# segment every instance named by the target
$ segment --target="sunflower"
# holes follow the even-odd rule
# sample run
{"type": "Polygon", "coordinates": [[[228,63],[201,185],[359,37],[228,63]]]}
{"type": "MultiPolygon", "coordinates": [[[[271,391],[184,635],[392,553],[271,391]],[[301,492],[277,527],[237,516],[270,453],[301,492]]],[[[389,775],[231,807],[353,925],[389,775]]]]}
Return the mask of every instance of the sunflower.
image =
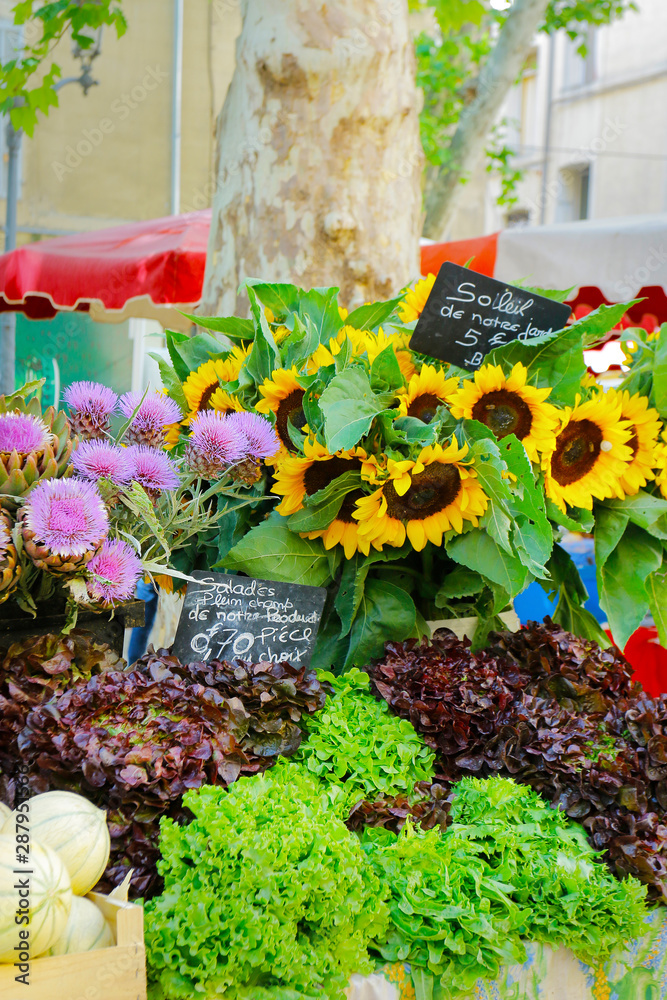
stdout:
{"type": "Polygon", "coordinates": [[[235,347],[226,357],[208,361],[200,365],[198,369],[190,374],[183,385],[183,389],[189,408],[189,413],[184,423],[188,424],[195,415],[205,409],[243,409],[240,403],[229,406],[224,405],[227,395],[220,388],[220,384],[235,381],[238,377],[240,370],[250,351],[252,345],[235,347]],[[223,395],[218,395],[219,390],[223,395]]]}
{"type": "MultiPolygon", "coordinates": [[[[187,584],[181,581],[176,582],[174,578],[170,575],[164,574],[159,574],[154,576],[154,581],[157,586],[168,594],[185,592],[187,584]]],[[[148,577],[145,582],[149,582],[148,577]]]]}
{"type": "Polygon", "coordinates": [[[606,399],[620,403],[621,419],[629,422],[631,429],[631,436],[628,444],[632,451],[632,459],[620,479],[620,486],[626,495],[634,495],[650,481],[654,479],[653,467],[654,463],[654,454],[662,426],[657,410],[648,407],[648,398],[639,394],[632,395],[626,390],[621,391],[610,388],[606,393],[606,399]]]}
{"type": "Polygon", "coordinates": [[[488,426],[499,440],[513,432],[521,440],[528,456],[533,461],[538,461],[538,452],[551,451],[554,446],[556,429],[558,425],[558,410],[544,401],[551,392],[550,388],[539,389],[527,384],[527,368],[518,362],[506,378],[500,366],[484,365],[476,372],[473,379],[465,380],[451,398],[450,407],[453,416],[458,419],[475,419],[488,426]]]}
{"type": "Polygon", "coordinates": [[[336,338],[331,338],[328,347],[324,344],[320,344],[306,362],[306,370],[308,374],[314,374],[321,368],[327,367],[335,363],[335,358],[340,352],[342,345],[336,338]]]}
{"type": "Polygon", "coordinates": [[[662,439],[656,446],[654,454],[654,467],[656,470],[655,479],[663,497],[667,499],[667,443],[665,443],[665,433],[663,430],[662,439]]]}
{"type": "Polygon", "coordinates": [[[422,312],[436,280],[436,275],[430,272],[426,277],[419,280],[416,284],[413,289],[409,289],[398,307],[399,316],[402,321],[406,323],[418,319],[422,312]]]}
{"type": "Polygon", "coordinates": [[[399,396],[399,407],[397,412],[399,416],[413,416],[429,424],[434,417],[437,407],[449,401],[453,393],[458,387],[458,379],[454,377],[446,378],[442,370],[424,363],[419,373],[412,376],[409,381],[407,390],[399,396]]]}
{"type": "Polygon", "coordinates": [[[284,341],[292,332],[287,327],[283,325],[278,325],[273,331],[273,335],[276,345],[278,345],[284,341]]]}
{"type": "Polygon", "coordinates": [[[294,426],[300,429],[304,427],[306,422],[302,406],[304,390],[297,381],[298,371],[293,365],[291,369],[278,369],[273,372],[271,377],[266,379],[259,389],[262,398],[255,406],[256,412],[266,414],[273,413],[275,417],[276,431],[285,449],[293,453],[296,449],[289,435],[288,424],[290,420],[294,426]]]}
{"type": "MultiPolygon", "coordinates": [[[[239,398],[233,393],[219,387],[213,394],[210,400],[210,408],[220,413],[237,412],[243,412],[244,408],[239,398]]],[[[190,419],[194,414],[190,414],[190,419]]]]}
{"type": "Polygon", "coordinates": [[[408,381],[416,372],[412,354],[408,347],[411,333],[409,332],[390,334],[385,334],[381,326],[376,333],[366,332],[366,352],[371,364],[380,353],[389,345],[393,347],[403,377],[408,381]]]}
{"type": "MultiPolygon", "coordinates": [[[[311,496],[327,486],[335,479],[349,471],[359,471],[366,479],[374,463],[361,448],[338,452],[333,455],[316,441],[308,440],[304,443],[304,457],[288,455],[278,460],[272,492],[284,497],[276,509],[285,517],[302,509],[306,497],[311,496]]],[[[338,544],[343,545],[346,558],[350,559],[357,550],[368,556],[371,541],[360,536],[358,522],[352,517],[357,500],[364,494],[360,488],[346,494],[337,515],[325,529],[301,533],[301,537],[312,539],[321,538],[327,550],[338,544]]],[[[380,544],[373,543],[377,549],[380,544]]]]}
{"type": "Polygon", "coordinates": [[[574,408],[565,408],[557,435],[554,449],[543,456],[546,495],[565,513],[566,505],[592,510],[593,498],[625,497],[621,483],[634,456],[630,442],[633,432],[632,425],[621,417],[621,405],[618,400],[600,391],[583,404],[578,395],[574,408]]]}
{"type": "Polygon", "coordinates": [[[388,461],[387,470],[389,477],[374,493],[357,500],[357,510],[353,516],[360,521],[359,537],[367,539],[376,546],[386,544],[401,547],[407,536],[415,550],[421,551],[429,541],[438,546],[442,544],[443,533],[451,529],[458,533],[462,532],[464,519],[476,526],[488,503],[488,499],[477,479],[475,470],[464,463],[468,450],[467,444],[461,447],[453,440],[446,448],[438,444],[423,449],[416,461],[388,461]]]}
{"type": "Polygon", "coordinates": [[[164,450],[171,450],[178,444],[180,437],[181,425],[179,422],[166,425],[165,431],[164,450]]]}

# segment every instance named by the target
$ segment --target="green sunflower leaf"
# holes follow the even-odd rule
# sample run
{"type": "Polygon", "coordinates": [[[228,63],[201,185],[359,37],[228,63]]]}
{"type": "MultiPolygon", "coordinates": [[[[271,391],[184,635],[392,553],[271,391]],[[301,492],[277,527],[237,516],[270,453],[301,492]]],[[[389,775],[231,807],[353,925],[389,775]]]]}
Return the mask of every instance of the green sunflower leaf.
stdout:
{"type": "Polygon", "coordinates": [[[573,323],[570,329],[576,329],[582,333],[585,346],[590,346],[594,344],[605,334],[614,329],[628,310],[643,300],[636,299],[627,302],[615,303],[611,305],[602,304],[592,312],[573,323]]]}
{"type": "Polygon", "coordinates": [[[555,545],[547,567],[550,577],[549,581],[540,580],[540,585],[552,599],[558,599],[552,617],[553,621],[572,633],[598,642],[605,649],[611,644],[596,618],[583,606],[589,596],[576,566],[568,553],[560,545],[555,545]]]}
{"type": "Polygon", "coordinates": [[[282,319],[297,309],[303,290],[292,284],[284,283],[268,283],[258,279],[248,278],[245,282],[246,289],[251,289],[256,297],[263,305],[272,311],[276,319],[282,319]]]}
{"type": "Polygon", "coordinates": [[[167,389],[168,394],[181,408],[183,415],[187,414],[189,407],[182,386],[181,380],[178,376],[174,367],[168,364],[162,356],[151,351],[149,355],[158,365],[163,386],[167,389]]]}
{"type": "Polygon", "coordinates": [[[525,285],[520,282],[516,282],[517,286],[522,288],[526,291],[533,293],[557,302],[564,303],[567,299],[571,297],[576,287],[576,285],[564,290],[548,289],[525,285]]]}
{"type": "Polygon", "coordinates": [[[338,288],[333,287],[326,289],[313,289],[300,295],[296,311],[298,316],[306,323],[308,318],[317,332],[319,343],[328,344],[330,339],[336,335],[344,324],[340,315],[337,302],[338,288]]]}
{"type": "MultiPolygon", "coordinates": [[[[475,468],[479,482],[490,501],[487,509],[481,520],[481,527],[487,530],[500,547],[512,557],[514,553],[510,540],[511,520],[509,514],[509,502],[511,498],[509,482],[503,475],[506,470],[506,464],[502,461],[498,444],[495,438],[484,436],[474,442],[470,452],[475,458],[475,468]]],[[[469,431],[476,432],[482,425],[475,421],[469,421],[471,427],[465,427],[469,431]]]]}
{"type": "Polygon", "coordinates": [[[335,606],[341,621],[341,636],[346,636],[350,630],[364,593],[364,586],[369,572],[373,564],[392,562],[404,558],[410,550],[410,545],[399,548],[386,547],[381,551],[372,550],[367,557],[358,551],[351,560],[346,560],[344,564],[338,591],[335,601],[335,606]]]}
{"type": "Polygon", "coordinates": [[[387,409],[387,405],[390,401],[388,394],[376,395],[372,389],[366,373],[360,368],[349,368],[334,377],[323,392],[319,401],[319,407],[324,418],[325,437],[328,450],[332,453],[337,451],[354,447],[369,430],[375,417],[387,409]]]}
{"type": "Polygon", "coordinates": [[[298,316],[294,316],[294,327],[292,333],[280,346],[283,357],[283,367],[288,369],[309,357],[317,348],[319,344],[318,332],[308,317],[305,325],[298,316]]]}
{"type": "Polygon", "coordinates": [[[446,542],[447,553],[454,561],[475,571],[503,588],[512,599],[525,588],[532,578],[520,559],[505,552],[491,535],[480,528],[474,528],[464,534],[456,536],[446,542]]]}
{"type": "Polygon", "coordinates": [[[356,666],[364,667],[371,659],[382,655],[386,641],[400,641],[411,635],[416,626],[416,608],[410,596],[403,590],[385,581],[370,579],[366,583],[350,633],[350,644],[344,667],[356,666]]]}
{"type": "Polygon", "coordinates": [[[509,483],[510,495],[508,503],[513,522],[512,541],[517,553],[536,578],[543,578],[546,574],[545,566],[550,557],[553,546],[553,531],[544,511],[542,489],[538,488],[532,466],[522,444],[512,433],[499,442],[500,453],[506,462],[509,470],[517,479],[509,483]]]}
{"type": "Polygon", "coordinates": [[[360,488],[361,486],[361,474],[359,470],[351,467],[350,470],[346,472],[329,482],[323,487],[316,492],[304,498],[304,505],[312,507],[319,506],[324,503],[328,503],[332,499],[339,496],[342,498],[348,493],[360,488]]]}
{"type": "Polygon", "coordinates": [[[351,312],[344,321],[346,325],[349,325],[357,329],[370,330],[376,330],[378,326],[387,320],[395,311],[402,299],[402,295],[397,297],[383,302],[377,302],[361,306],[351,312]]]}
{"type": "Polygon", "coordinates": [[[471,596],[481,593],[485,585],[485,581],[481,574],[464,566],[458,566],[447,575],[435,596],[435,603],[438,608],[446,607],[451,599],[471,596]]]}
{"type": "Polygon", "coordinates": [[[653,379],[651,401],[663,419],[667,416],[667,324],[662,324],[658,337],[654,344],[653,379]]]}
{"type": "Polygon", "coordinates": [[[225,568],[244,572],[253,577],[318,586],[327,586],[331,581],[327,554],[321,541],[304,539],[293,533],[283,517],[274,511],[267,519],[249,531],[225,556],[225,568]]]}
{"type": "Polygon", "coordinates": [[[667,558],[663,555],[662,565],[647,577],[646,585],[649,603],[649,608],[658,632],[659,641],[662,646],[667,646],[667,558]]]}
{"type": "Polygon", "coordinates": [[[318,672],[331,670],[336,673],[343,665],[349,648],[349,639],[341,636],[341,628],[340,619],[333,608],[327,617],[325,608],[326,620],[320,626],[312,653],[310,667],[318,672]]]}
{"type": "Polygon", "coordinates": [[[550,521],[557,525],[564,527],[571,531],[588,533],[593,530],[594,522],[593,512],[580,508],[568,508],[569,514],[564,514],[556,504],[548,498],[546,498],[546,513],[550,521]]]}
{"type": "Polygon", "coordinates": [[[405,385],[405,380],[401,371],[393,345],[390,344],[380,352],[371,364],[370,375],[371,386],[374,391],[383,392],[397,389],[405,385]]]}
{"type": "Polygon", "coordinates": [[[595,547],[595,560],[598,577],[598,586],[600,586],[600,574],[609,556],[613,551],[622,537],[630,520],[627,513],[600,505],[596,510],[594,535],[595,547]]]}
{"type": "Polygon", "coordinates": [[[643,620],[649,605],[649,592],[647,588],[647,578],[663,566],[663,547],[659,540],[634,524],[629,524],[623,536],[608,557],[600,573],[601,582],[600,605],[607,615],[611,632],[619,648],[623,649],[630,637],[643,620]]]}
{"type": "Polygon", "coordinates": [[[321,530],[328,527],[337,517],[344,500],[344,494],[336,494],[327,502],[315,507],[305,507],[288,518],[289,529],[294,532],[307,532],[321,530]]]}
{"type": "MultiPolygon", "coordinates": [[[[328,527],[337,516],[347,494],[361,488],[361,478],[359,470],[351,470],[337,477],[315,493],[304,497],[304,507],[289,517],[288,522],[291,531],[302,532],[319,530],[328,527]]],[[[325,472],[327,463],[316,463],[315,469],[321,466],[325,472]]]]}
{"type": "Polygon", "coordinates": [[[252,320],[234,316],[226,317],[215,317],[201,316],[180,312],[184,317],[200,328],[223,334],[233,340],[250,341],[254,338],[255,329],[252,320]]]}
{"type": "Polygon", "coordinates": [[[622,499],[610,499],[596,505],[596,519],[601,510],[610,510],[627,517],[634,524],[644,529],[654,536],[663,539],[667,539],[667,501],[644,490],[640,490],[636,495],[622,499]]]}
{"type": "Polygon", "coordinates": [[[274,370],[281,367],[280,355],[271,330],[260,303],[253,288],[248,286],[247,291],[250,303],[250,307],[254,317],[256,330],[252,350],[244,363],[243,367],[252,377],[256,385],[263,383],[265,379],[269,378],[274,370]]]}
{"type": "Polygon", "coordinates": [[[170,356],[177,374],[184,382],[190,373],[212,358],[216,358],[232,349],[233,344],[225,338],[217,338],[206,332],[192,337],[172,331],[167,331],[167,344],[170,356]]]}

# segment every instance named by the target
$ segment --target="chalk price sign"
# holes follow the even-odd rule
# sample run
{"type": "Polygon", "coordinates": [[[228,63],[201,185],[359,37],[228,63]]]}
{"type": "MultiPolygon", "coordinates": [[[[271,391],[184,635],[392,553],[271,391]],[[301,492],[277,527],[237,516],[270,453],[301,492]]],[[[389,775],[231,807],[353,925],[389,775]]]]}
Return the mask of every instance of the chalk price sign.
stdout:
{"type": "Polygon", "coordinates": [[[174,645],[172,650],[182,663],[206,661],[217,659],[230,661],[237,658],[253,662],[279,662],[288,660],[295,666],[309,663],[320,621],[326,595],[326,589],[195,570],[192,575],[198,582],[188,584],[174,645]]]}
{"type": "Polygon", "coordinates": [[[489,351],[515,341],[538,337],[563,329],[570,315],[570,307],[523,289],[503,283],[455,264],[448,262],[442,265],[411,339],[411,347],[416,351],[471,370],[479,368],[489,351]]]}

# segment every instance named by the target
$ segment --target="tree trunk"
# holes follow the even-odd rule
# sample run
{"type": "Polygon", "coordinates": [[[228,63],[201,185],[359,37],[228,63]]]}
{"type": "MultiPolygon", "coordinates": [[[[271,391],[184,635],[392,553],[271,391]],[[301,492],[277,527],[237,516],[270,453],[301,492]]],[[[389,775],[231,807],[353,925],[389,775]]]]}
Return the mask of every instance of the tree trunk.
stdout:
{"type": "Polygon", "coordinates": [[[309,0],[242,0],[243,28],[237,43],[237,65],[217,126],[216,181],[201,314],[227,314],[245,309],[245,298],[236,291],[246,276],[295,283],[306,287],[339,285],[343,302],[350,306],[394,294],[419,273],[419,239],[422,221],[421,182],[423,159],[419,138],[418,106],[413,49],[408,29],[407,0],[336,0],[335,4],[309,0]]]}
{"type": "Polygon", "coordinates": [[[463,113],[450,145],[450,162],[438,170],[430,184],[426,199],[426,220],[423,235],[435,240],[442,239],[455,207],[455,197],[460,181],[474,169],[484,149],[485,143],[508,92],[517,79],[530,52],[534,37],[545,15],[550,0],[514,0],[511,10],[500,32],[497,42],[479,76],[476,96],[463,113]]]}

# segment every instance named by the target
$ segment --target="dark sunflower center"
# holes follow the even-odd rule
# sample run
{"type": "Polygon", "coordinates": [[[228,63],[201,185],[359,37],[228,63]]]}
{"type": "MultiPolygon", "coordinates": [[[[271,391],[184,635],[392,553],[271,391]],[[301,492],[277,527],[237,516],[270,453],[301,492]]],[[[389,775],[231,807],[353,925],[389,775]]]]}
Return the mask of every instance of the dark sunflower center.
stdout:
{"type": "Polygon", "coordinates": [[[208,386],[203,393],[198,405],[198,413],[209,408],[209,402],[216,391],[219,387],[218,381],[208,386]]]}
{"type": "Polygon", "coordinates": [[[289,451],[297,451],[288,433],[288,423],[291,419],[292,424],[299,429],[305,425],[306,421],[302,405],[305,390],[295,389],[280,402],[276,415],[276,430],[281,441],[289,451]]]}
{"type": "Polygon", "coordinates": [[[602,432],[596,424],[589,420],[571,421],[557,438],[556,449],[552,458],[551,469],[553,478],[563,487],[578,481],[592,469],[600,453],[602,440],[602,432]]]}
{"type": "Polygon", "coordinates": [[[356,508],[356,501],[364,495],[363,491],[360,489],[351,492],[345,495],[343,502],[335,519],[346,523],[357,524],[358,522],[354,519],[353,514],[356,508]]]}
{"type": "MultiPolygon", "coordinates": [[[[361,467],[361,461],[357,459],[349,459],[338,457],[334,457],[328,460],[314,462],[304,473],[304,484],[306,495],[311,496],[327,486],[337,478],[345,473],[352,471],[359,471],[361,467]]],[[[355,524],[352,514],[355,508],[355,502],[362,494],[363,490],[356,490],[345,495],[336,519],[355,524]]]]}
{"type": "Polygon", "coordinates": [[[422,395],[417,396],[410,404],[407,411],[407,415],[418,418],[425,423],[430,423],[435,416],[437,408],[441,404],[441,400],[434,394],[427,393],[422,395]]]}
{"type": "Polygon", "coordinates": [[[433,463],[422,472],[412,476],[411,486],[404,496],[399,496],[391,482],[384,485],[384,495],[387,502],[388,516],[402,520],[415,520],[424,519],[443,510],[456,500],[460,490],[461,478],[457,468],[453,465],[433,463]]]}
{"type": "Polygon", "coordinates": [[[638,435],[636,427],[634,427],[634,432],[632,436],[628,442],[628,446],[632,449],[632,458],[635,458],[639,449],[639,444],[638,435]]]}
{"type": "Polygon", "coordinates": [[[532,426],[532,415],[529,407],[523,399],[516,393],[503,389],[484,394],[475,404],[472,411],[472,418],[483,423],[493,431],[496,437],[500,439],[513,432],[520,441],[528,435],[532,426]]]}

